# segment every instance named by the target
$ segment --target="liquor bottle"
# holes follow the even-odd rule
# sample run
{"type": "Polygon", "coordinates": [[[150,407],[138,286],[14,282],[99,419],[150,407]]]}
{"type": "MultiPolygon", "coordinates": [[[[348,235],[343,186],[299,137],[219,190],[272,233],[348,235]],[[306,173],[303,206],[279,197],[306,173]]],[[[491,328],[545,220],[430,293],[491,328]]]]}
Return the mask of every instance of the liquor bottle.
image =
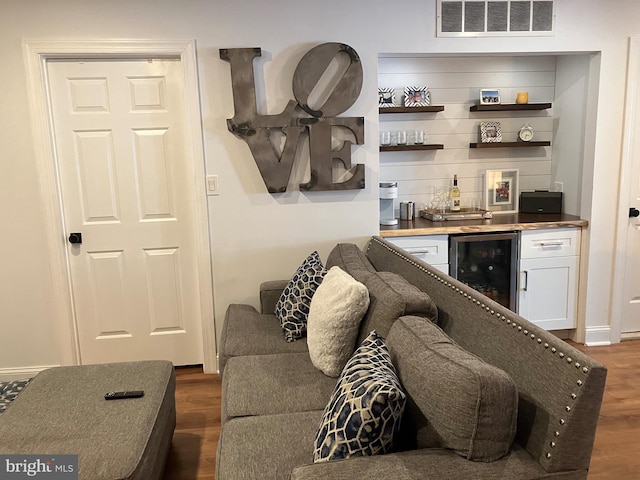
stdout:
{"type": "Polygon", "coordinates": [[[450,206],[451,211],[460,211],[460,191],[458,187],[457,180],[457,175],[454,176],[453,184],[449,191],[449,195],[451,202],[451,208],[450,206]]]}

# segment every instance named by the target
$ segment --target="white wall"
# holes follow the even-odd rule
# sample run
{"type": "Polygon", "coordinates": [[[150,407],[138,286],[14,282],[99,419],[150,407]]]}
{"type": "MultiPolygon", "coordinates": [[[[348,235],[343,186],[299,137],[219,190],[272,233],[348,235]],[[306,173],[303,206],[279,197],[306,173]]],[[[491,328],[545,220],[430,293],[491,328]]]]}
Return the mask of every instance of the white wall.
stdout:
{"type": "MultiPolygon", "coordinates": [[[[336,240],[362,242],[378,229],[377,63],[379,53],[459,54],[578,51],[600,52],[601,68],[595,138],[593,176],[596,180],[588,205],[580,206],[590,222],[589,268],[586,279],[586,329],[609,326],[611,305],[606,297],[612,277],[615,220],[610,203],[618,181],[628,36],[640,34],[637,24],[640,6],[635,0],[604,2],[597,0],[556,0],[556,36],[533,38],[444,39],[435,37],[435,0],[397,0],[392,12],[424,12],[420,15],[389,17],[389,0],[327,0],[319,2],[245,0],[241,2],[156,0],[89,2],[82,0],[58,0],[54,2],[4,0],[0,5],[0,57],[3,61],[0,78],[1,204],[5,233],[0,238],[2,257],[2,287],[0,291],[1,336],[0,369],[25,370],[30,367],[70,363],[69,340],[55,335],[69,319],[60,316],[61,292],[52,290],[52,279],[63,275],[47,256],[50,241],[64,248],[64,239],[48,239],[43,220],[41,196],[28,108],[22,42],[27,39],[197,39],[207,173],[219,175],[221,196],[209,198],[214,280],[215,314],[219,331],[227,303],[235,302],[257,303],[257,285],[263,280],[288,276],[299,261],[314,247],[324,256],[336,240]],[[264,57],[255,64],[263,113],[278,113],[291,97],[291,76],[301,56],[312,46],[329,41],[348,42],[361,56],[365,76],[362,95],[346,115],[365,116],[365,145],[353,148],[353,161],[366,164],[367,189],[353,192],[304,194],[295,192],[273,197],[267,193],[247,147],[226,130],[225,119],[233,115],[229,66],[219,58],[218,48],[262,46],[264,57]]],[[[304,168],[297,168],[294,183],[302,182],[304,168]]]]}

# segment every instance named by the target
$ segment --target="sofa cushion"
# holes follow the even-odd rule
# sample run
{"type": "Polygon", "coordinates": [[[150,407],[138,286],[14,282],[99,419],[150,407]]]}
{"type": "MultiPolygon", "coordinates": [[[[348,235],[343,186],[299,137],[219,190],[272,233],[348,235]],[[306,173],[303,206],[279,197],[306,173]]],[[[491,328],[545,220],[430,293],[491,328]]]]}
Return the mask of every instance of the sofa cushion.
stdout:
{"type": "Polygon", "coordinates": [[[288,480],[294,467],[311,463],[313,439],[316,427],[323,411],[311,411],[292,414],[269,415],[235,418],[222,425],[217,452],[215,480],[288,480]]]}
{"type": "Polygon", "coordinates": [[[408,316],[398,319],[391,328],[387,341],[392,359],[397,368],[400,380],[409,398],[402,427],[401,438],[413,440],[402,446],[406,449],[445,447],[470,460],[487,462],[499,459],[509,452],[516,432],[518,397],[517,387],[508,374],[464,350],[456,344],[436,325],[422,318],[408,316]]]}
{"type": "Polygon", "coordinates": [[[355,349],[360,323],[369,305],[369,296],[367,288],[339,267],[334,265],[328,272],[312,299],[307,324],[307,343],[312,364],[326,375],[333,377],[338,377],[355,349]]]}
{"type": "Polygon", "coordinates": [[[219,362],[220,372],[223,373],[227,360],[232,357],[247,355],[258,355],[308,352],[306,338],[290,343],[284,341],[281,327],[274,314],[260,314],[253,306],[241,304],[232,304],[227,308],[219,348],[219,362]]]}
{"type": "Polygon", "coordinates": [[[221,424],[233,417],[301,412],[324,409],[335,389],[336,379],[327,376],[314,367],[307,353],[292,353],[294,354],[252,355],[231,358],[227,363],[222,381],[222,393],[221,424]]]}
{"type": "Polygon", "coordinates": [[[400,275],[389,272],[377,272],[373,274],[369,273],[360,278],[353,276],[356,280],[360,281],[367,287],[370,297],[370,306],[361,324],[359,335],[359,342],[363,341],[373,329],[382,337],[386,337],[392,324],[401,316],[406,315],[422,316],[436,323],[438,316],[438,311],[436,305],[427,294],[411,284],[400,275]]]}
{"type": "Polygon", "coordinates": [[[314,442],[314,463],[350,458],[352,456],[364,456],[387,453],[391,449],[395,435],[399,428],[406,397],[399,382],[387,348],[382,338],[372,331],[349,360],[338,380],[335,390],[323,414],[314,442]]]}
{"type": "Polygon", "coordinates": [[[283,291],[276,306],[275,315],[279,320],[287,342],[292,342],[304,336],[306,332],[306,324],[311,300],[317,288],[321,283],[326,271],[317,251],[313,251],[302,263],[283,291]]]}

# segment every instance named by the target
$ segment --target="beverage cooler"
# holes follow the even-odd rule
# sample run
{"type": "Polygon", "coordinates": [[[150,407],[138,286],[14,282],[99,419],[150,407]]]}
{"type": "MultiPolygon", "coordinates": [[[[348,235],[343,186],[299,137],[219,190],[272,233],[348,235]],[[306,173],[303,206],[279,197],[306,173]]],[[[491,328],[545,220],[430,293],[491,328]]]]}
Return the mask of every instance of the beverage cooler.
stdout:
{"type": "Polygon", "coordinates": [[[450,236],[450,275],[511,310],[517,313],[518,232],[507,232],[509,233],[485,234],[463,234],[450,236]]]}

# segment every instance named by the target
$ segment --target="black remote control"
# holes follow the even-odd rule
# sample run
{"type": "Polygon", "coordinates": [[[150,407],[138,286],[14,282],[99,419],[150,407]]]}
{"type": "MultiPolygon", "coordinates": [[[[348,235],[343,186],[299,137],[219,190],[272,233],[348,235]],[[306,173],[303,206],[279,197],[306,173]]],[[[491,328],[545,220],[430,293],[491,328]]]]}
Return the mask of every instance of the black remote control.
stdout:
{"type": "Polygon", "coordinates": [[[105,400],[112,400],[130,398],[138,398],[144,396],[144,391],[121,391],[119,392],[110,392],[104,395],[105,400]]]}

